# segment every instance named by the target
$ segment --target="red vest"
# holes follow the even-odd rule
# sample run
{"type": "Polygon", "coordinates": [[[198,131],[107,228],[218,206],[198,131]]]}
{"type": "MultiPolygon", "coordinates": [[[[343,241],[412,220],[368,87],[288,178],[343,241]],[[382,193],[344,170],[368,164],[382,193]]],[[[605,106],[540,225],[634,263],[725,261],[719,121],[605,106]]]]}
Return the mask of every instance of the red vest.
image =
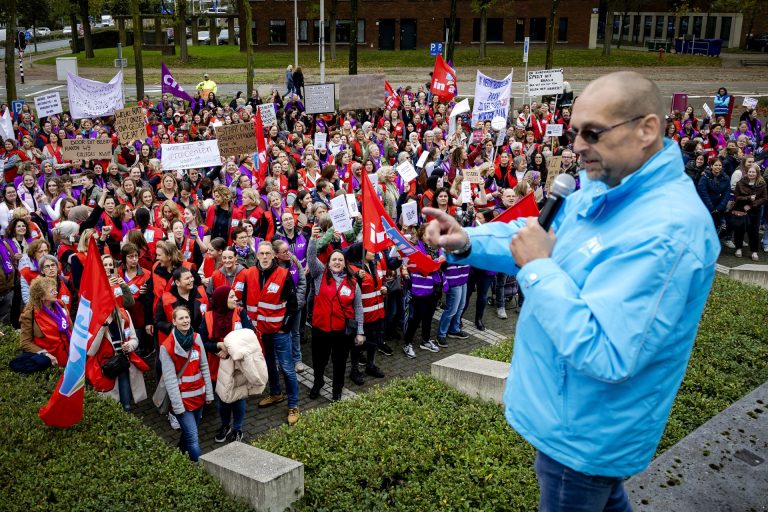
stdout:
{"type": "Polygon", "coordinates": [[[43,349],[55,357],[60,368],[66,366],[68,359],[69,342],[71,335],[71,327],[65,332],[60,332],[59,327],[51,316],[41,310],[33,312],[34,320],[42,333],[42,338],[34,337],[34,344],[43,349]]]}
{"type": "MultiPolygon", "coordinates": [[[[86,377],[96,391],[105,392],[111,391],[114,387],[116,380],[105,377],[102,370],[102,365],[115,354],[114,348],[106,333],[98,350],[94,357],[88,357],[86,361],[86,377]]],[[[127,354],[130,362],[141,372],[147,372],[150,368],[143,359],[133,352],[127,354]]],[[[128,320],[128,314],[124,309],[120,308],[122,323],[122,327],[125,331],[129,329],[130,323],[128,320]]]]}
{"type": "Polygon", "coordinates": [[[221,286],[227,285],[234,289],[237,292],[242,292],[244,285],[246,271],[242,270],[237,273],[231,283],[221,270],[215,270],[212,275],[211,278],[213,282],[213,290],[221,286]]]}
{"type": "MultiPolygon", "coordinates": [[[[377,287],[372,276],[365,270],[361,286],[361,295],[364,317],[364,323],[370,323],[384,318],[385,314],[384,298],[381,293],[382,280],[379,274],[378,279],[379,287],[377,287]]],[[[354,272],[360,270],[356,267],[351,267],[354,272]]],[[[376,271],[379,272],[378,266],[376,271]]]]}
{"type": "MultiPolygon", "coordinates": [[[[161,298],[162,302],[162,306],[167,320],[170,323],[173,317],[173,312],[178,302],[177,297],[168,291],[163,293],[161,298]]],[[[203,314],[207,313],[208,301],[207,295],[201,285],[197,289],[199,297],[198,298],[201,304],[200,308],[203,314]]],[[[163,342],[169,335],[159,331],[157,333],[159,342],[163,342]]]]}
{"type": "MultiPolygon", "coordinates": [[[[160,264],[159,260],[153,264],[152,269],[153,291],[153,305],[152,310],[155,311],[158,303],[164,293],[170,290],[173,280],[173,278],[166,279],[155,272],[155,271],[160,264]]],[[[181,266],[188,268],[192,271],[194,271],[194,265],[188,262],[182,262],[181,266]]],[[[170,316],[167,317],[170,321],[170,316]]]]}
{"type": "Polygon", "coordinates": [[[127,309],[134,323],[134,327],[138,330],[145,327],[144,306],[140,299],[140,289],[149,279],[151,275],[150,271],[143,267],[138,274],[131,279],[128,279],[125,273],[125,268],[121,266],[121,275],[128,286],[135,301],[134,305],[127,309]]]}
{"type": "Polygon", "coordinates": [[[176,342],[175,336],[171,335],[166,338],[162,343],[174,364],[174,371],[177,375],[187,361],[189,355],[189,362],[179,379],[179,389],[185,409],[189,411],[195,410],[204,405],[206,396],[205,381],[201,371],[200,362],[202,346],[199,335],[195,334],[195,339],[189,353],[185,354],[183,350],[176,342]]]}
{"type": "Polygon", "coordinates": [[[324,332],[344,332],[347,318],[355,318],[354,307],[355,284],[345,278],[337,290],[335,278],[331,277],[330,283],[327,282],[325,272],[321,281],[321,285],[314,299],[313,320],[313,326],[324,332]]]}
{"type": "MultiPolygon", "coordinates": [[[[287,269],[282,267],[277,267],[266,281],[263,289],[260,288],[260,269],[257,265],[240,274],[246,274],[244,278],[246,295],[244,301],[248,315],[256,327],[257,333],[268,334],[278,332],[283,325],[285,317],[287,304],[281,300],[282,291],[289,273],[287,269]]],[[[237,287],[235,287],[237,297],[242,298],[242,291],[238,292],[237,287]]]]}
{"type": "Polygon", "coordinates": [[[215,258],[206,255],[203,260],[202,269],[202,277],[209,278],[211,277],[213,273],[216,269],[216,263],[215,258]]]}
{"type": "MultiPolygon", "coordinates": [[[[212,382],[213,381],[217,380],[217,376],[220,360],[216,353],[207,352],[207,358],[212,382]]],[[[213,334],[213,311],[207,311],[205,314],[205,322],[207,327],[208,341],[217,343],[223,341],[223,339],[214,339],[213,334]]],[[[240,319],[242,308],[237,307],[233,310],[232,317],[232,324],[230,331],[238,330],[243,328],[240,319]]]]}
{"type": "Polygon", "coordinates": [[[31,285],[32,281],[37,277],[41,275],[39,271],[35,271],[29,267],[24,267],[19,270],[19,273],[23,279],[24,278],[28,285],[31,285]]]}

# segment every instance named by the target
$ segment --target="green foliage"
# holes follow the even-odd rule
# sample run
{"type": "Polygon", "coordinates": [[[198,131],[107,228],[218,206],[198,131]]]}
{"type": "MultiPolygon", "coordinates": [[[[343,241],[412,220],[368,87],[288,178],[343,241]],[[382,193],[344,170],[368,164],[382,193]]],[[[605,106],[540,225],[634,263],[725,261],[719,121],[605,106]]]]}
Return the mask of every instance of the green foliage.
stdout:
{"type": "Polygon", "coordinates": [[[357,398],[304,414],[298,426],[282,428],[252,442],[256,446],[305,463],[305,496],[299,504],[299,510],[359,511],[363,510],[412,511],[462,510],[517,511],[536,509],[538,489],[533,468],[534,450],[506,424],[501,408],[496,405],[471,399],[428,376],[421,375],[405,380],[396,380],[357,398]]]}
{"type": "Polygon", "coordinates": [[[250,510],[244,505],[227,498],[221,489],[201,467],[193,464],[177,450],[169,447],[136,417],[124,413],[117,402],[99,397],[90,390],[86,391],[83,421],[71,428],[62,430],[45,426],[38,416],[38,409],[46,403],[59,378],[60,371],[52,369],[32,376],[21,376],[8,370],[9,361],[18,354],[18,337],[12,328],[3,325],[1,330],[7,334],[0,339],[0,428],[3,437],[0,459],[0,508],[7,511],[55,511],[88,510],[112,511],[127,510],[250,510]]]}
{"type": "Polygon", "coordinates": [[[514,338],[509,338],[496,345],[490,345],[476,349],[469,354],[471,355],[496,361],[509,363],[511,360],[512,351],[514,342],[514,338]]]}

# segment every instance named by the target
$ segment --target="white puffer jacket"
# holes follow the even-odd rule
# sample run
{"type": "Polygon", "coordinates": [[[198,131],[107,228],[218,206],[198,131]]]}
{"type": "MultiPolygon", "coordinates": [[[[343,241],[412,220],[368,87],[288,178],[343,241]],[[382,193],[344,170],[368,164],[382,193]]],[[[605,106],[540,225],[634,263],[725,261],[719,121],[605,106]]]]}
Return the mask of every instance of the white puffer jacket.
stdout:
{"type": "Polygon", "coordinates": [[[262,393],[268,382],[268,376],[266,362],[262,352],[261,346],[255,333],[249,329],[241,329],[230,332],[223,341],[229,355],[228,359],[221,359],[218,374],[216,386],[216,393],[223,402],[230,403],[251,395],[258,395],[262,393]]]}

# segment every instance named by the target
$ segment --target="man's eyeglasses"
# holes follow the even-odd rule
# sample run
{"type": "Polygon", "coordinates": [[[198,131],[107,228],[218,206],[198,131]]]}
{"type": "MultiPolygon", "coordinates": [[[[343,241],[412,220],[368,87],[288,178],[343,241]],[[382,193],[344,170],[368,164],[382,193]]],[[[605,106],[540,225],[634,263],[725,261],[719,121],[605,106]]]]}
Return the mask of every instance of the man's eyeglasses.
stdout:
{"type": "Polygon", "coordinates": [[[647,114],[643,114],[605,128],[597,129],[590,129],[580,130],[573,128],[567,132],[572,136],[573,141],[577,136],[581,135],[582,139],[588,144],[596,144],[600,139],[601,135],[618,127],[644,118],[647,114]]]}

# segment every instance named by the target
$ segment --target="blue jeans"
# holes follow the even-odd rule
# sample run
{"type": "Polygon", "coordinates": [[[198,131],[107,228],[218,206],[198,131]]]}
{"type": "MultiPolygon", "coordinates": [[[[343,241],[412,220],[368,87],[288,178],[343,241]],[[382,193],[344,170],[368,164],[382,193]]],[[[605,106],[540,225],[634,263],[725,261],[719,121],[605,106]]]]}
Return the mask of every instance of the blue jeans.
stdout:
{"type": "Polygon", "coordinates": [[[125,410],[129,410],[131,405],[132,395],[130,383],[129,369],[121,373],[117,376],[117,380],[116,385],[118,386],[119,400],[124,409],[125,410]]]}
{"type": "Polygon", "coordinates": [[[440,318],[437,335],[438,338],[445,338],[448,332],[455,333],[461,331],[460,327],[461,313],[463,312],[466,301],[467,291],[467,283],[449,288],[445,296],[445,308],[440,318]]]}
{"type": "Polygon", "coordinates": [[[497,308],[505,307],[505,294],[506,274],[501,273],[497,273],[495,280],[495,304],[497,308]]]}
{"type": "Polygon", "coordinates": [[[539,512],[631,512],[632,509],[623,485],[623,477],[612,477],[592,476],[574,470],[554,460],[541,452],[537,452],[535,467],[540,489],[540,497],[539,512]]]}
{"type": "Polygon", "coordinates": [[[270,395],[280,395],[282,392],[277,364],[279,363],[283,373],[286,387],[288,404],[289,409],[298,407],[298,382],[295,370],[295,364],[293,360],[293,350],[291,333],[275,333],[263,335],[263,339],[265,350],[265,355],[269,377],[270,391],[270,395]]]}
{"type": "Polygon", "coordinates": [[[187,453],[192,462],[197,462],[201,453],[199,444],[198,427],[202,418],[203,406],[193,411],[187,411],[179,415],[174,413],[181,427],[181,435],[178,446],[183,453],[187,453]]]}
{"type": "Polygon", "coordinates": [[[302,315],[300,311],[297,311],[292,322],[290,335],[292,340],[292,357],[294,365],[302,361],[301,342],[300,330],[302,323],[301,324],[302,315]]]}
{"type": "Polygon", "coordinates": [[[231,403],[226,403],[218,399],[218,409],[221,419],[222,425],[231,425],[234,430],[242,430],[242,427],[246,411],[246,402],[244,398],[231,403]]]}

